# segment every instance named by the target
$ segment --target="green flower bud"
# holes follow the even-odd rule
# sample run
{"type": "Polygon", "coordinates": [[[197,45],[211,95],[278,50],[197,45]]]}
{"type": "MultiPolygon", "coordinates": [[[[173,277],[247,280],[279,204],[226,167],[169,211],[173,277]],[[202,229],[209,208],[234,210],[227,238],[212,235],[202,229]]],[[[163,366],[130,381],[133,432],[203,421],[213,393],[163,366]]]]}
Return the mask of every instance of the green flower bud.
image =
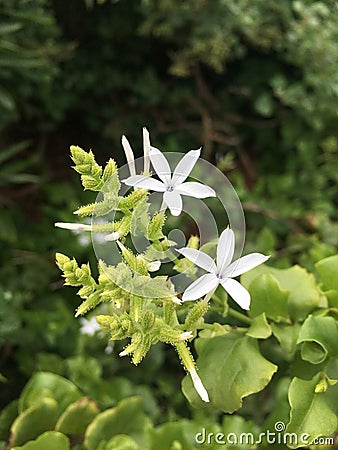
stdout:
{"type": "Polygon", "coordinates": [[[70,258],[65,255],[64,255],[60,253],[56,253],[56,262],[59,268],[60,268],[63,272],[65,264],[70,262],[70,258]]]}
{"type": "Polygon", "coordinates": [[[90,310],[96,307],[101,301],[100,294],[97,292],[95,292],[89,296],[77,309],[76,312],[75,317],[77,317],[86,313],[90,310]]]}
{"type": "Polygon", "coordinates": [[[134,365],[138,365],[146,355],[149,350],[151,346],[151,341],[149,336],[145,335],[144,335],[142,340],[141,341],[136,347],[133,352],[132,362],[134,365]]]}
{"type": "Polygon", "coordinates": [[[164,225],[166,218],[166,217],[162,212],[155,214],[149,224],[147,232],[149,241],[150,240],[154,240],[161,239],[163,236],[162,229],[164,225]]]}
{"type": "Polygon", "coordinates": [[[142,322],[145,330],[149,330],[154,326],[155,322],[155,315],[152,311],[148,310],[149,311],[146,311],[143,317],[142,322]]]}
{"type": "Polygon", "coordinates": [[[209,305],[204,303],[204,301],[198,301],[200,302],[196,303],[188,313],[184,324],[186,328],[191,329],[195,328],[198,324],[201,320],[202,321],[204,316],[208,309],[209,305]]]}
{"type": "Polygon", "coordinates": [[[100,315],[95,317],[99,325],[103,328],[110,329],[114,329],[117,325],[118,327],[118,322],[114,316],[106,315],[100,315]]]}
{"type": "Polygon", "coordinates": [[[143,189],[136,189],[130,194],[126,197],[122,198],[119,203],[118,208],[122,210],[127,209],[134,209],[137,205],[139,203],[147,198],[148,193],[149,192],[143,189]]]}
{"type": "Polygon", "coordinates": [[[93,293],[95,289],[95,285],[86,285],[88,286],[84,286],[76,293],[82,298],[86,298],[91,294],[93,293]]]}

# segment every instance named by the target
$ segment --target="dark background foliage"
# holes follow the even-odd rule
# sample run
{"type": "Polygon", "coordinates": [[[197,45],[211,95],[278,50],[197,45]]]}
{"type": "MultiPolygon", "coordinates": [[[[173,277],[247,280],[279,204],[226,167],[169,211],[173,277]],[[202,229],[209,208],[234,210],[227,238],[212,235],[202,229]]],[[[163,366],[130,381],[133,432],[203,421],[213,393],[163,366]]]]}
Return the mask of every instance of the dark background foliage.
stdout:
{"type": "MultiPolygon", "coordinates": [[[[78,322],[72,317],[77,300],[71,290],[64,289],[54,262],[55,250],[75,255],[79,261],[93,260],[91,249],[71,233],[54,229],[55,221],[72,221],[72,211],[91,200],[81,192],[80,184],[70,168],[69,145],[74,144],[93,149],[100,164],[112,156],[120,165],[125,163],[120,144],[120,135],[127,134],[137,156],[141,156],[141,127],[148,126],[153,143],[164,151],[185,151],[203,146],[203,157],[218,165],[230,178],[243,203],[248,225],[247,248],[270,252],[280,268],[295,261],[311,268],[314,262],[336,252],[338,180],[337,136],[338,15],[336,1],[284,0],[277,2],[238,0],[186,0],[148,0],[101,2],[78,0],[63,2],[56,0],[0,0],[0,240],[1,256],[0,279],[0,372],[9,380],[5,389],[1,389],[0,404],[4,405],[16,396],[31,373],[52,363],[49,357],[65,360],[81,352],[96,353],[90,346],[84,350],[78,342],[78,322]]],[[[123,374],[126,366],[104,355],[102,364],[108,373],[123,374]]],[[[169,399],[172,395],[169,381],[158,385],[159,395],[169,399]]],[[[172,372],[178,389],[180,379],[172,372]]],[[[156,367],[161,367],[162,349],[156,367]]]]}

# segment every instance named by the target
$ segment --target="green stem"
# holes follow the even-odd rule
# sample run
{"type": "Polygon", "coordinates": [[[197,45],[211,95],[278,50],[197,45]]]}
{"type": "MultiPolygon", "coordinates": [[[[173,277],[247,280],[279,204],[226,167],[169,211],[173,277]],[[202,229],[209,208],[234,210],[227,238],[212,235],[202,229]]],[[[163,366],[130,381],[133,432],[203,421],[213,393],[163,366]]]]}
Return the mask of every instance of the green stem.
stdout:
{"type": "Polygon", "coordinates": [[[235,310],[229,307],[228,311],[228,315],[239,320],[240,321],[245,323],[249,325],[251,325],[252,321],[253,320],[242,313],[235,310]]]}

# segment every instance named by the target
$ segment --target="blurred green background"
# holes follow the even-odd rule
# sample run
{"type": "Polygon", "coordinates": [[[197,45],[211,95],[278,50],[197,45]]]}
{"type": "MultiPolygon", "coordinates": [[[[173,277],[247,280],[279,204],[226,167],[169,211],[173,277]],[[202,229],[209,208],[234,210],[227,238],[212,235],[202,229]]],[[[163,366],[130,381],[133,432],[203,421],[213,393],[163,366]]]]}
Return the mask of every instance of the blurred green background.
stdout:
{"type": "Polygon", "coordinates": [[[216,165],[228,176],[242,201],[247,223],[246,253],[253,250],[272,254],[272,263],[279,268],[298,263],[311,270],[316,261],[337,252],[338,150],[337,126],[338,96],[338,13],[336,0],[281,0],[277,2],[262,0],[129,0],[112,1],[76,0],[0,0],[0,372],[7,380],[0,388],[0,408],[16,397],[32,373],[37,370],[50,370],[75,380],[103,402],[107,386],[98,384],[97,379],[129,376],[127,393],[138,391],[144,383],[149,387],[145,395],[159,397],[164,410],[151,413],[175,417],[175,405],[186,408],[180,393],[181,373],[177,373],[176,356],[160,346],[138,370],[118,359],[116,350],[111,354],[104,353],[106,342],[102,339],[79,334],[79,320],[74,318],[74,309],[79,303],[72,289],[64,289],[53,259],[56,251],[76,256],[80,262],[95,261],[90,245],[71,232],[54,229],[54,221],[74,221],[72,212],[80,205],[92,200],[82,192],[78,178],[70,169],[69,146],[73,144],[93,150],[99,163],[104,163],[112,156],[120,165],[125,163],[120,143],[121,134],[127,135],[138,157],[142,155],[141,126],[149,128],[153,144],[162,150],[183,152],[203,146],[202,156],[216,165]],[[155,376],[164,370],[166,377],[155,376]]]}

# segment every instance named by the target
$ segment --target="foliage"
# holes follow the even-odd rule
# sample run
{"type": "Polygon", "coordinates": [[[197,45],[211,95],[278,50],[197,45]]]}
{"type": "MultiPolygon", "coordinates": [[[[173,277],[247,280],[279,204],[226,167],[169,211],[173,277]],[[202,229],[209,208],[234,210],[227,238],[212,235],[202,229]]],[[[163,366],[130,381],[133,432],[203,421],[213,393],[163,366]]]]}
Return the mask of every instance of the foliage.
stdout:
{"type": "Polygon", "coordinates": [[[8,125],[21,119],[27,122],[41,120],[44,114],[50,115],[53,121],[58,119],[58,113],[51,101],[53,94],[53,83],[58,72],[58,68],[54,61],[59,60],[65,49],[57,44],[56,40],[59,36],[59,31],[53,13],[45,0],[40,0],[33,2],[28,2],[24,0],[17,0],[9,2],[1,2],[0,17],[0,109],[1,114],[0,131],[8,125]]]}
{"type": "MultiPolygon", "coordinates": [[[[0,251],[0,409],[7,404],[0,415],[0,448],[8,447],[10,428],[25,433],[38,423],[42,426],[16,446],[33,450],[50,448],[160,449],[220,448],[221,444],[195,444],[196,433],[235,433],[275,431],[276,422],[284,422],[289,433],[330,434],[334,428],[337,399],[337,282],[337,148],[336,125],[337,83],[337,13],[335,1],[286,0],[275,2],[239,0],[192,1],[140,0],[135,2],[80,0],[70,2],[13,0],[0,2],[0,251]],[[271,254],[271,263],[242,277],[252,296],[252,309],[245,316],[218,290],[211,307],[197,318],[187,305],[175,306],[181,333],[196,323],[191,351],[214,404],[202,409],[188,376],[183,380],[181,393],[175,352],[160,342],[152,346],[136,370],[130,367],[128,359],[117,357],[129,343],[125,340],[105,344],[113,330],[84,335],[73,312],[110,316],[123,297],[114,305],[106,295],[92,312],[98,294],[116,292],[112,282],[104,284],[103,266],[96,267],[96,258],[88,249],[90,238],[76,231],[68,234],[51,226],[54,219],[70,222],[73,210],[87,223],[93,213],[98,222],[123,200],[125,204],[108,226],[111,233],[119,232],[126,237],[123,264],[125,272],[138,265],[141,280],[156,280],[135,252],[130,253],[130,233],[143,224],[152,240],[164,242],[165,230],[173,222],[145,211],[147,200],[101,195],[100,201],[79,207],[88,198],[78,193],[64,168],[65,148],[75,139],[84,146],[96,141],[96,154],[102,162],[112,153],[118,163],[123,162],[118,144],[121,128],[137,142],[139,128],[146,124],[166,151],[203,146],[203,154],[229,176],[243,203],[248,227],[246,250],[271,254]],[[71,290],[62,290],[53,261],[55,250],[77,256],[63,260],[88,284],[76,286],[84,303],[79,306],[71,290]],[[66,395],[69,386],[81,396],[59,412],[65,428],[56,430],[54,406],[60,399],[53,390],[52,373],[45,376],[51,386],[39,385],[47,372],[55,372],[66,395]],[[119,430],[115,411],[128,411],[129,399],[138,414],[133,431],[128,427],[115,437],[110,435],[105,417],[119,430]],[[37,396],[31,406],[20,412],[15,398],[31,376],[20,398],[35,381],[37,396]],[[88,429],[103,431],[105,443],[96,436],[84,441],[88,429]],[[88,410],[107,415],[98,421],[91,418],[83,425],[88,410]],[[82,429],[73,430],[69,422],[80,412],[82,429]],[[147,425],[143,441],[136,437],[138,427],[147,425]],[[239,378],[238,391],[231,382],[231,376],[239,378]],[[224,389],[216,382],[214,373],[224,382],[224,389]],[[141,220],[135,220],[140,210],[144,213],[141,220]]],[[[87,188],[99,188],[107,179],[89,155],[89,167],[77,168],[87,188]]],[[[160,295],[151,302],[153,315],[161,317],[161,295],[165,282],[163,278],[149,287],[160,295]]],[[[174,268],[195,277],[195,267],[187,260],[179,259],[174,268]]],[[[190,233],[189,224],[177,221],[178,227],[190,233]]],[[[113,162],[108,163],[106,177],[115,170],[113,162]]],[[[158,324],[145,334],[152,338],[158,324]]],[[[149,325],[153,317],[150,313],[144,320],[149,325]]],[[[224,222],[223,210],[216,219],[224,222]]],[[[258,448],[269,448],[265,441],[258,448]]],[[[192,249],[199,244],[191,239],[192,249]]]]}

